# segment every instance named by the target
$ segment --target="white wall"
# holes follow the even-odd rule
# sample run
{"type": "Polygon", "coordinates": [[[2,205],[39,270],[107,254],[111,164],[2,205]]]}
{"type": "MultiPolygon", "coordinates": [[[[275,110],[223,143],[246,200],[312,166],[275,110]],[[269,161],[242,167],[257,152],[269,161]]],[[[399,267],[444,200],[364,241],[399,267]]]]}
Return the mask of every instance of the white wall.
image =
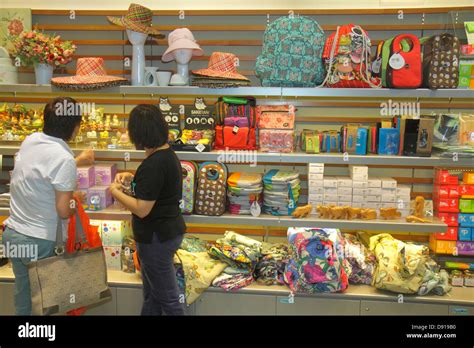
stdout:
{"type": "Polygon", "coordinates": [[[122,10],[128,8],[129,4],[134,1],[155,10],[176,9],[301,9],[348,8],[373,8],[442,7],[465,6],[473,6],[472,0],[454,0],[450,1],[444,0],[360,0],[356,1],[350,0],[334,0],[330,1],[316,0],[261,0],[257,1],[253,0],[177,0],[171,1],[157,0],[104,0],[100,1],[94,0],[0,0],[0,8],[21,8],[23,7],[35,9],[97,9],[113,9],[122,10]]]}

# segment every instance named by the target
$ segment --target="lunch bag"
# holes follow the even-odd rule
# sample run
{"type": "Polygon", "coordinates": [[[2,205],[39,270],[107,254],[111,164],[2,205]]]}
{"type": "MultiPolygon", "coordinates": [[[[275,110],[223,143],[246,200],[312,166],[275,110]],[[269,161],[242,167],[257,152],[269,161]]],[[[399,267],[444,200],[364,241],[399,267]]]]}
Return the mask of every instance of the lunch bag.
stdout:
{"type": "Polygon", "coordinates": [[[182,195],[182,199],[180,203],[181,212],[184,214],[192,214],[194,206],[194,200],[196,185],[197,167],[194,162],[186,161],[181,161],[183,182],[182,195]]]}
{"type": "Polygon", "coordinates": [[[327,73],[324,83],[327,87],[338,88],[375,88],[380,87],[380,79],[372,75],[372,62],[370,52],[370,47],[371,43],[368,34],[359,25],[349,24],[350,25],[338,26],[336,32],[330,35],[326,42],[324,47],[323,58],[325,62],[327,73]]]}
{"type": "Polygon", "coordinates": [[[259,127],[259,149],[263,152],[293,152],[294,143],[295,106],[291,105],[272,106],[262,105],[257,107],[257,116],[259,127]]]}
{"type": "Polygon", "coordinates": [[[401,34],[394,38],[390,46],[390,57],[388,58],[387,73],[386,71],[387,86],[393,88],[417,88],[421,86],[422,82],[421,51],[420,41],[414,34],[401,34]],[[411,43],[409,50],[404,49],[401,43],[404,40],[411,43]]]}
{"type": "Polygon", "coordinates": [[[204,162],[199,166],[198,181],[198,185],[196,193],[195,210],[196,214],[212,216],[219,216],[224,214],[226,205],[226,193],[227,173],[227,169],[225,165],[217,162],[204,162]]]}
{"type": "Polygon", "coordinates": [[[324,32],[317,22],[312,19],[305,17],[292,17],[286,16],[278,19],[267,26],[263,38],[263,46],[262,53],[257,57],[256,64],[256,75],[261,81],[262,86],[291,87],[314,87],[320,84],[324,79],[325,74],[323,63],[321,57],[324,46],[324,32]]]}
{"type": "Polygon", "coordinates": [[[457,88],[459,79],[460,42],[456,36],[448,33],[443,33],[443,34],[430,37],[423,46],[423,85],[431,89],[446,88],[457,88]]]}
{"type": "Polygon", "coordinates": [[[257,124],[256,107],[256,100],[252,97],[220,97],[217,102],[215,110],[217,119],[215,145],[215,149],[232,150],[256,150],[257,146],[256,139],[256,128],[257,124]]]}

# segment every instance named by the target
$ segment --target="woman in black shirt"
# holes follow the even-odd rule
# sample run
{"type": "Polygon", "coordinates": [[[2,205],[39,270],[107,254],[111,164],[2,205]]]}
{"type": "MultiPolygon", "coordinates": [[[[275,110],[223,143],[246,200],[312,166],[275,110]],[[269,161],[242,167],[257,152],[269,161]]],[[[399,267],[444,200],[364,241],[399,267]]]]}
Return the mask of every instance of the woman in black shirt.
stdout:
{"type": "Polygon", "coordinates": [[[128,124],[128,130],[132,143],[139,149],[145,149],[146,158],[137,169],[135,176],[130,173],[118,173],[111,187],[111,192],[114,198],[132,212],[132,227],[141,266],[144,300],[142,311],[142,315],[184,315],[184,308],[179,298],[179,293],[173,261],[174,254],[181,244],[186,226],[180,210],[179,203],[182,197],[182,171],[180,162],[174,152],[167,143],[168,135],[168,127],[159,109],[152,105],[138,105],[131,111],[128,124]],[[132,196],[125,194],[122,189],[130,182],[132,196]]]}

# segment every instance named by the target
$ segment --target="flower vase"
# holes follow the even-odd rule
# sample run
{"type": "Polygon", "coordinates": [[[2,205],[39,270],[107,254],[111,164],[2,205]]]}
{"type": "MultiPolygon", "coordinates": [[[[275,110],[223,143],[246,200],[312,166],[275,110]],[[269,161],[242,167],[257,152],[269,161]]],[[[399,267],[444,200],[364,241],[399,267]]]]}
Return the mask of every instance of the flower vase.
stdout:
{"type": "Polygon", "coordinates": [[[53,66],[48,64],[41,63],[37,63],[34,67],[35,71],[36,84],[50,84],[53,74],[53,66]]]}

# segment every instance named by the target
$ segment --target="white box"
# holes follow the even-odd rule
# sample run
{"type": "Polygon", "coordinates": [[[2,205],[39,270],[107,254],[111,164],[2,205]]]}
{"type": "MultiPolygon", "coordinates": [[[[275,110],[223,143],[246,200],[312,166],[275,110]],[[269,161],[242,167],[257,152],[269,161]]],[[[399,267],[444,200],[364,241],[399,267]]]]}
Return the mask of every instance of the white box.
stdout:
{"type": "Polygon", "coordinates": [[[337,195],[338,193],[338,188],[332,187],[325,187],[324,190],[323,194],[330,194],[337,195]]]}
{"type": "Polygon", "coordinates": [[[367,190],[367,195],[372,195],[381,196],[382,194],[382,189],[380,188],[370,188],[370,186],[367,190]]]}
{"type": "Polygon", "coordinates": [[[350,204],[352,201],[352,196],[348,195],[339,195],[338,193],[338,202],[345,202],[350,204]]]}
{"type": "Polygon", "coordinates": [[[336,201],[325,201],[324,200],[323,205],[328,206],[337,206],[338,202],[336,201]]]}
{"type": "Polygon", "coordinates": [[[397,185],[397,195],[403,195],[410,196],[411,192],[411,186],[407,185],[397,185]]]}
{"type": "Polygon", "coordinates": [[[381,178],[382,182],[382,188],[397,188],[397,181],[395,179],[391,178],[381,178]]]}
{"type": "Polygon", "coordinates": [[[362,202],[360,203],[366,202],[366,197],[364,196],[353,196],[352,198],[352,202],[362,202]]]}
{"type": "Polygon", "coordinates": [[[324,163],[310,163],[308,167],[308,174],[323,174],[324,172],[324,163]]]}
{"type": "Polygon", "coordinates": [[[350,196],[350,198],[352,197],[352,193],[353,191],[352,187],[338,187],[337,190],[337,194],[340,195],[346,195],[350,196]]]}
{"type": "Polygon", "coordinates": [[[395,203],[397,202],[396,197],[396,195],[388,194],[384,194],[380,197],[382,197],[382,202],[391,202],[395,203]]]}
{"type": "Polygon", "coordinates": [[[365,197],[367,202],[381,202],[382,200],[382,196],[378,195],[368,195],[365,197]]]}
{"type": "Polygon", "coordinates": [[[314,174],[310,173],[308,176],[308,180],[311,181],[321,181],[322,183],[324,176],[323,174],[314,174]]]}
{"type": "Polygon", "coordinates": [[[314,188],[323,188],[323,180],[308,180],[308,187],[309,189],[314,188]]]}
{"type": "Polygon", "coordinates": [[[381,188],[381,179],[377,177],[369,177],[368,180],[368,188],[381,188]]]}
{"type": "Polygon", "coordinates": [[[362,204],[364,203],[358,202],[352,202],[351,206],[354,208],[362,208],[362,204]]]}
{"type": "Polygon", "coordinates": [[[338,197],[337,194],[326,194],[326,192],[323,196],[323,200],[326,201],[338,201],[338,197]]]}
{"type": "Polygon", "coordinates": [[[337,188],[337,184],[338,182],[336,178],[334,177],[330,177],[326,176],[323,181],[323,185],[326,189],[326,187],[330,187],[337,188]]]}
{"type": "Polygon", "coordinates": [[[324,194],[324,188],[322,187],[309,187],[308,190],[308,194],[311,195],[315,195],[324,194]]]}
{"type": "Polygon", "coordinates": [[[309,194],[308,197],[308,201],[321,201],[322,203],[323,199],[323,194],[309,194]]]}
{"type": "Polygon", "coordinates": [[[410,215],[410,209],[399,209],[401,210],[397,210],[401,213],[401,217],[405,218],[406,217],[410,215]]]}
{"type": "Polygon", "coordinates": [[[362,188],[367,189],[368,187],[368,182],[366,181],[355,181],[351,182],[353,183],[353,188],[362,188]]]}
{"type": "Polygon", "coordinates": [[[352,174],[363,174],[368,175],[368,166],[363,166],[349,165],[349,173],[352,174]]]}
{"type": "Polygon", "coordinates": [[[343,202],[339,201],[337,204],[337,206],[341,207],[350,206],[351,206],[351,202],[343,202]]]}
{"type": "Polygon", "coordinates": [[[398,210],[399,209],[401,210],[406,209],[410,209],[410,203],[408,202],[409,203],[402,201],[397,201],[393,203],[385,203],[388,204],[392,204],[392,206],[396,206],[398,210]]]}
{"type": "Polygon", "coordinates": [[[352,174],[351,177],[352,180],[355,181],[368,181],[368,175],[366,174],[352,174]]]}
{"type": "Polygon", "coordinates": [[[396,198],[397,202],[402,202],[408,204],[410,204],[411,198],[408,196],[398,196],[397,194],[396,198]]]}
{"type": "Polygon", "coordinates": [[[337,177],[338,183],[338,188],[341,187],[352,187],[352,179],[348,177],[337,177]]]}
{"type": "Polygon", "coordinates": [[[382,194],[392,194],[396,195],[397,193],[397,192],[396,188],[382,188],[381,190],[382,194]]]}
{"type": "Polygon", "coordinates": [[[367,194],[367,190],[369,189],[363,188],[353,188],[352,190],[353,196],[366,196],[367,194]]]}

